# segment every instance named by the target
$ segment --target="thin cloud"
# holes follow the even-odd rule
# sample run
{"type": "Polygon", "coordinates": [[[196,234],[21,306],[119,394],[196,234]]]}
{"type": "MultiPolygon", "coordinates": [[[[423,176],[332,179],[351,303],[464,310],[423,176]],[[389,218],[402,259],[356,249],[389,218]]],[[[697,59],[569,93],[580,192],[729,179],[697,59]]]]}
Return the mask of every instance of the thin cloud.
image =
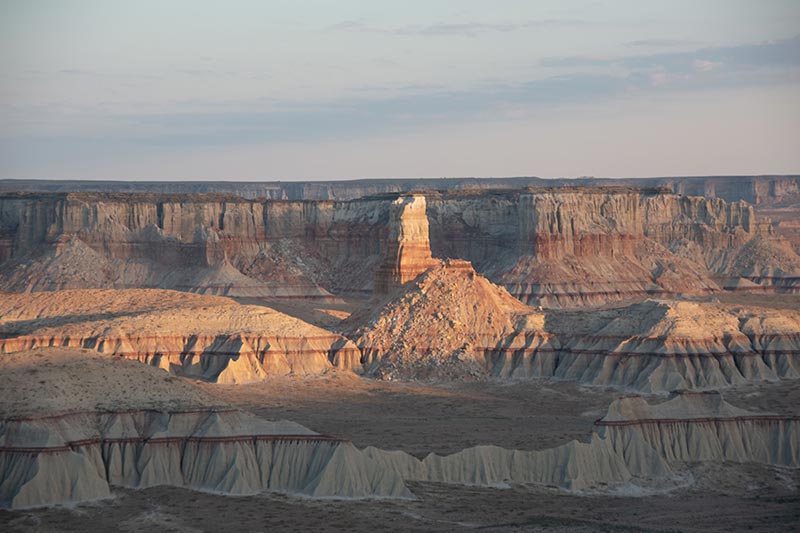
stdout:
{"type": "Polygon", "coordinates": [[[363,89],[375,92],[368,97],[354,89],[349,98],[311,102],[253,100],[227,103],[213,102],[196,102],[189,106],[173,105],[166,110],[150,113],[114,113],[110,110],[75,110],[70,121],[52,121],[52,111],[45,109],[9,109],[0,102],[0,124],[12,122],[15,116],[32,127],[22,136],[20,130],[0,132],[0,145],[5,145],[9,153],[55,153],[78,159],[99,151],[134,152],[145,146],[148,150],[293,142],[306,142],[375,137],[383,134],[417,130],[432,125],[496,120],[498,116],[524,118],[541,110],[562,109],[575,105],[618,101],[653,91],[690,91],[776,85],[794,80],[800,61],[800,38],[733,47],[703,49],[688,53],[658,54],[611,59],[596,57],[572,58],[568,65],[622,65],[628,68],[588,73],[575,69],[569,74],[536,79],[520,84],[498,84],[461,90],[444,90],[433,87],[411,86],[402,91],[395,87],[390,96],[371,86],[363,89]],[[87,124],[84,131],[75,131],[74,122],[87,124]]]}
{"type": "Polygon", "coordinates": [[[674,39],[646,39],[642,40],[636,40],[623,43],[623,46],[632,47],[645,47],[658,48],[692,46],[697,46],[703,44],[701,41],[674,39]]]}
{"type": "Polygon", "coordinates": [[[624,67],[630,69],[660,69],[668,71],[710,71],[724,64],[728,68],[751,68],[800,66],[800,36],[792,38],[761,43],[722,47],[712,47],[702,48],[691,51],[625,56],[615,58],[594,56],[571,56],[547,58],[540,61],[538,66],[564,68],[608,66],[624,67]]]}
{"type": "Polygon", "coordinates": [[[586,24],[586,21],[575,19],[538,19],[525,21],[517,23],[509,22],[488,23],[476,22],[454,23],[438,23],[430,25],[413,25],[398,27],[385,27],[372,25],[361,19],[343,21],[332,26],[328,29],[339,31],[378,33],[402,36],[468,36],[472,37],[487,33],[503,33],[529,29],[564,26],[578,26],[586,24]]]}
{"type": "Polygon", "coordinates": [[[85,69],[71,68],[61,69],[56,72],[59,74],[69,76],[96,76],[98,73],[94,71],[85,69]]]}

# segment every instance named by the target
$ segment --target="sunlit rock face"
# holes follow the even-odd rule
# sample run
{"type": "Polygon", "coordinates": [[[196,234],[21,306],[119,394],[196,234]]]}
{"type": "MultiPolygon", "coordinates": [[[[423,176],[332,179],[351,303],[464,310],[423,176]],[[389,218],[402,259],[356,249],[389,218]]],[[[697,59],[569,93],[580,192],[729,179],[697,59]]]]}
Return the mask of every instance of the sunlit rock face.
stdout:
{"type": "Polygon", "coordinates": [[[384,261],[377,270],[375,276],[375,293],[385,294],[394,288],[414,279],[436,263],[431,254],[429,235],[429,226],[426,210],[426,198],[420,195],[398,197],[391,205],[388,249],[384,261]]]}
{"type": "Polygon", "coordinates": [[[505,190],[458,190],[380,195],[348,201],[312,200],[246,200],[236,196],[97,193],[0,193],[0,291],[31,292],[86,288],[163,288],[233,297],[332,298],[336,295],[382,293],[419,275],[439,257],[469,260],[476,270],[527,304],[566,307],[657,297],[703,296],[723,288],[756,292],[800,292],[800,256],[743,202],[680,195],[658,188],[572,187],[505,190]]]}

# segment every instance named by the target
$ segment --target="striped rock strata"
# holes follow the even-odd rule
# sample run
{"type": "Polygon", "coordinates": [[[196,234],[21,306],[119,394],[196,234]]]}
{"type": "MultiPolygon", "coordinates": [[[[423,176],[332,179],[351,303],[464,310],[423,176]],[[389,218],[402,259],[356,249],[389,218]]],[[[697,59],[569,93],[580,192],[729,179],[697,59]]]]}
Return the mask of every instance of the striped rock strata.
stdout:
{"type": "Polygon", "coordinates": [[[107,355],[117,355],[162,368],[174,374],[228,384],[256,381],[271,375],[321,373],[335,366],[349,368],[359,364],[360,353],[352,343],[342,336],[311,325],[267,307],[239,304],[227,298],[193,295],[172,291],[148,289],[123,290],[77,290],[28,294],[7,294],[0,298],[0,353],[9,353],[50,346],[88,348],[107,355]]]}

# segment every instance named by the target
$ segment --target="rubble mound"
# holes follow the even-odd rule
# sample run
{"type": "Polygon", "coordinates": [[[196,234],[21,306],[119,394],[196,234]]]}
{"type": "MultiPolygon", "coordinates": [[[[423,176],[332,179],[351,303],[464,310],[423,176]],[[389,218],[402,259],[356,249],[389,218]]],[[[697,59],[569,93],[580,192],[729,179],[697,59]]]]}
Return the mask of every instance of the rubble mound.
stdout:
{"type": "Polygon", "coordinates": [[[43,346],[88,348],[107,355],[118,355],[162,368],[174,374],[229,384],[260,380],[270,375],[321,373],[335,366],[347,367],[358,363],[358,349],[344,337],[263,306],[243,305],[224,297],[194,295],[175,291],[150,289],[106,290],[87,289],[27,294],[4,294],[0,301],[0,353],[17,352],[43,346]]]}
{"type": "Polygon", "coordinates": [[[109,286],[113,283],[114,275],[111,262],[80,239],[66,236],[62,236],[50,247],[41,252],[8,261],[4,266],[3,276],[0,280],[0,289],[22,292],[49,291],[84,288],[88,286],[99,287],[109,286]]]}
{"type": "Polygon", "coordinates": [[[515,331],[521,316],[534,314],[534,311],[514,298],[504,289],[493,284],[475,272],[468,262],[456,260],[446,260],[400,288],[368,310],[352,315],[347,322],[354,324],[366,324],[350,334],[361,351],[366,375],[385,379],[438,379],[476,377],[487,373],[483,357],[485,350],[496,345],[501,339],[515,331]]]}

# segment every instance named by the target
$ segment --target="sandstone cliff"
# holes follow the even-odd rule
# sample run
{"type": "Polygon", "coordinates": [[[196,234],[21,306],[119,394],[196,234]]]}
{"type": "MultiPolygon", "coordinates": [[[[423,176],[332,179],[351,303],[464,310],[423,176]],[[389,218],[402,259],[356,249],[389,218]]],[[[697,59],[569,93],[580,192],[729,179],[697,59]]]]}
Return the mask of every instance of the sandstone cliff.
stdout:
{"type": "Polygon", "coordinates": [[[350,201],[252,201],[222,195],[184,196],[130,194],[0,194],[0,289],[18,292],[93,287],[115,288],[154,287],[233,296],[330,298],[335,293],[372,292],[374,278],[384,285],[412,278],[431,262],[421,235],[428,224],[431,256],[461,258],[527,303],[567,306],[657,295],[702,294],[725,287],[794,292],[800,284],[800,258],[771,233],[770,225],[756,221],[752,208],[743,203],[676,195],[659,190],[576,188],[505,191],[457,191],[414,194],[392,207],[398,195],[379,196],[350,201]],[[408,208],[410,234],[401,233],[402,224],[393,226],[390,220],[408,208]]]}
{"type": "Polygon", "coordinates": [[[739,249],[757,235],[771,236],[769,226],[756,224],[752,208],[743,202],[729,203],[718,200],[673,195],[658,190],[590,189],[543,190],[522,194],[519,203],[519,258],[514,266],[496,278],[525,302],[555,305],[598,303],[609,300],[639,298],[650,295],[704,294],[719,289],[714,279],[715,272],[728,271],[735,277],[749,274],[731,267],[725,260],[730,250],[739,249]],[[685,251],[687,244],[700,252],[691,257],[685,251]]]}

